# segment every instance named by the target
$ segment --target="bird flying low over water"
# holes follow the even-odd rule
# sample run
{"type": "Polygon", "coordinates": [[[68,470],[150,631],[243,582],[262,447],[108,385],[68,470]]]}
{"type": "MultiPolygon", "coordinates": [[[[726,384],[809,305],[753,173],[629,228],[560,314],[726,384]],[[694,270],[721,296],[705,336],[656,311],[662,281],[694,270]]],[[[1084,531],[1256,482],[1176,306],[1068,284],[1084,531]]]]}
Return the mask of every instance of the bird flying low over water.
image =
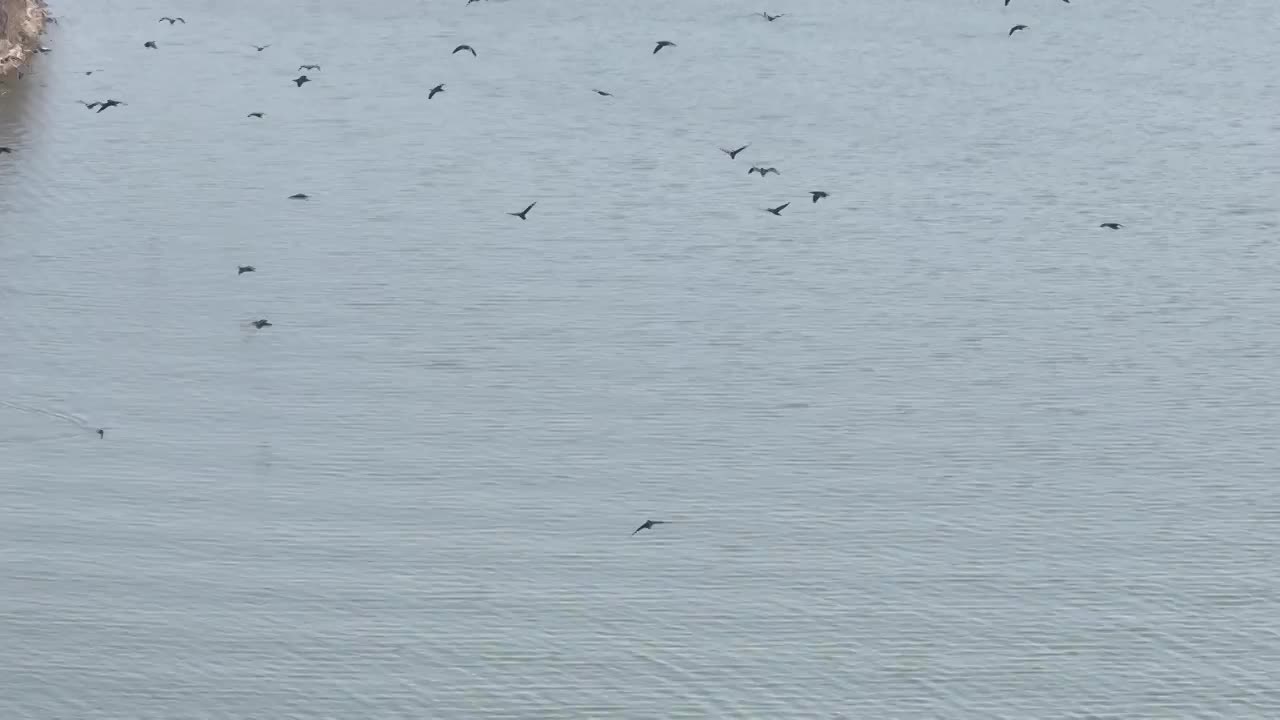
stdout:
{"type": "Polygon", "coordinates": [[[593,92],[601,96],[607,97],[611,97],[614,95],[608,92],[597,89],[593,89],[593,92]]]}
{"type": "Polygon", "coordinates": [[[1016,32],[1022,30],[1028,29],[1028,26],[1021,24],[1013,26],[1010,30],[1008,34],[1010,36],[1016,32]]]}
{"type": "Polygon", "coordinates": [[[784,16],[786,14],[769,15],[767,12],[763,11],[760,14],[763,18],[770,22],[774,21],[779,18],[784,16]]]}
{"type": "Polygon", "coordinates": [[[259,329],[263,329],[265,327],[269,327],[273,325],[267,319],[260,319],[253,322],[252,324],[255,328],[259,329]]]}
{"type": "Polygon", "coordinates": [[[526,220],[527,213],[536,205],[536,201],[528,206],[522,211],[518,213],[506,213],[519,218],[522,220],[526,220]]]}
{"type": "Polygon", "coordinates": [[[292,81],[300,88],[304,83],[311,81],[309,77],[305,75],[302,75],[292,81]]]}
{"type": "Polygon", "coordinates": [[[261,45],[263,46],[253,45],[253,47],[259,52],[261,52],[270,47],[270,44],[266,45],[261,45]]]}
{"type": "Polygon", "coordinates": [[[246,116],[253,118],[263,118],[265,113],[261,112],[251,112],[246,116]]]}
{"type": "Polygon", "coordinates": [[[434,87],[429,91],[428,98],[429,100],[433,98],[436,94],[441,93],[445,91],[445,84],[441,83],[434,87]]]}
{"type": "Polygon", "coordinates": [[[476,52],[470,45],[466,44],[461,44],[454,49],[451,54],[455,54],[461,51],[469,51],[473,56],[476,56],[476,52]]]}
{"type": "Polygon", "coordinates": [[[298,69],[300,71],[304,70],[313,71],[319,71],[321,68],[321,66],[317,64],[309,64],[305,65],[300,65],[298,69]]]}
{"type": "Polygon", "coordinates": [[[809,191],[812,196],[812,202],[817,203],[819,199],[829,197],[828,193],[821,191],[809,191]]]}
{"type": "Polygon", "coordinates": [[[787,207],[791,204],[789,202],[781,205],[775,208],[765,208],[766,211],[776,216],[780,216],[781,211],[787,207]]]}
{"type": "Polygon", "coordinates": [[[168,16],[160,18],[158,22],[168,22],[172,26],[176,22],[180,22],[186,24],[184,19],[181,17],[166,17],[168,16]]]}
{"type": "Polygon", "coordinates": [[[288,200],[289,199],[301,200],[305,200],[309,198],[309,195],[302,193],[296,193],[296,194],[289,196],[288,200]]]}
{"type": "Polygon", "coordinates": [[[1113,230],[1117,230],[1125,226],[1121,224],[1117,223],[1103,223],[1099,226],[1102,228],[1105,228],[1113,230]]]}
{"type": "Polygon", "coordinates": [[[724,148],[720,148],[721,151],[728,155],[731,159],[735,159],[738,154],[749,147],[751,143],[749,143],[734,150],[729,150],[724,148]]]}
{"type": "Polygon", "coordinates": [[[156,45],[155,41],[148,41],[144,43],[144,48],[158,49],[157,45],[156,45]]]}
{"type": "Polygon", "coordinates": [[[748,176],[754,172],[758,172],[762,178],[771,172],[775,174],[781,174],[774,167],[764,168],[753,166],[748,170],[748,176]]]}
{"type": "MultiPolygon", "coordinates": [[[[117,100],[109,99],[108,100],[95,103],[98,107],[97,113],[101,113],[107,108],[128,104],[117,100]]],[[[87,105],[87,107],[92,107],[92,105],[87,105]]]]}
{"type": "Polygon", "coordinates": [[[663,40],[664,41],[658,41],[654,49],[652,54],[656,54],[665,47],[676,47],[676,44],[672,42],[663,40]]]}
{"type": "Polygon", "coordinates": [[[661,521],[647,520],[631,534],[634,535],[643,530],[651,529],[660,524],[667,524],[668,521],[661,521]]]}
{"type": "Polygon", "coordinates": [[[251,265],[246,265],[244,266],[238,266],[238,275],[243,275],[241,274],[255,272],[256,268],[251,265]]]}

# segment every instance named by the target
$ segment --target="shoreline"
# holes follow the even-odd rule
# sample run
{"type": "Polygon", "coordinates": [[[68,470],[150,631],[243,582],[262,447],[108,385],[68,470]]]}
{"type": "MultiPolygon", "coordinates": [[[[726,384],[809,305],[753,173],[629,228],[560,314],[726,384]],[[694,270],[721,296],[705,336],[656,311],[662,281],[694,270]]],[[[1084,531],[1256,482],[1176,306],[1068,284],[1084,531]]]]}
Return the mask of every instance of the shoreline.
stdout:
{"type": "Polygon", "coordinates": [[[0,0],[0,78],[27,65],[40,46],[40,38],[44,31],[50,17],[44,0],[0,0]]]}

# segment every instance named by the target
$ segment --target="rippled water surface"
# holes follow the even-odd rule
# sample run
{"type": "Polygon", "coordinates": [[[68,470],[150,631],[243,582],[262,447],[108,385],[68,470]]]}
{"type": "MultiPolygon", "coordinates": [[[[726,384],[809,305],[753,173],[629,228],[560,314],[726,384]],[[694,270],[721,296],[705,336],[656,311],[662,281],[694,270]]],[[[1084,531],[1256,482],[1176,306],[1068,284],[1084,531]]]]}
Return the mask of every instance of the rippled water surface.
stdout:
{"type": "Polygon", "coordinates": [[[0,86],[0,263],[0,718],[48,720],[602,718],[1272,719],[1280,715],[1280,451],[1280,282],[1277,2],[983,0],[789,0],[771,24],[754,4],[726,0],[436,1],[57,0],[47,53],[28,77],[0,86]],[[111,97],[129,104],[98,114],[75,103],[111,97]],[[303,62],[323,66],[302,89],[290,82],[303,62]],[[747,176],[752,163],[777,167],[780,175],[747,176]],[[631,537],[646,517],[671,522],[631,537]],[[735,161],[716,149],[752,143],[735,161]],[[527,222],[505,215],[538,201],[527,222]]]}

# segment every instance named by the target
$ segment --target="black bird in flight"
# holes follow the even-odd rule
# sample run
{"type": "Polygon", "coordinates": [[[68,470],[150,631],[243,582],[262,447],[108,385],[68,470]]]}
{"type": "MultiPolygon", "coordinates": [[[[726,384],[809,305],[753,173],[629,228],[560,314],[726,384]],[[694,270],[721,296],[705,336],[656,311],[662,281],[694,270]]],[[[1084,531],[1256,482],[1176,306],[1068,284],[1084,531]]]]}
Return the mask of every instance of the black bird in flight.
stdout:
{"type": "Polygon", "coordinates": [[[1024,30],[1029,27],[1025,25],[1020,24],[1012,27],[1010,30],[1008,35],[1011,36],[1017,31],[1024,30]]]}
{"type": "Polygon", "coordinates": [[[144,43],[144,48],[158,49],[157,45],[156,45],[155,41],[148,41],[144,43]]]}
{"type": "Polygon", "coordinates": [[[470,45],[466,44],[461,44],[454,49],[451,54],[455,54],[461,51],[469,51],[475,58],[476,52],[470,45]]]}
{"type": "Polygon", "coordinates": [[[749,176],[754,172],[758,172],[762,178],[771,172],[775,174],[781,174],[774,167],[764,168],[753,166],[748,171],[749,176]]]}
{"type": "Polygon", "coordinates": [[[661,521],[647,520],[631,534],[634,535],[643,530],[650,529],[657,525],[666,524],[669,521],[661,521]]]}
{"type": "Polygon", "coordinates": [[[828,197],[828,193],[821,191],[810,191],[812,198],[813,203],[817,203],[819,199],[828,197]]]}
{"type": "Polygon", "coordinates": [[[264,112],[252,112],[247,115],[247,117],[258,118],[264,118],[264,112]]]}
{"type": "Polygon", "coordinates": [[[519,218],[522,220],[526,220],[527,213],[536,205],[536,201],[528,206],[522,211],[518,213],[506,213],[519,218]]]}
{"type": "Polygon", "coordinates": [[[302,193],[298,193],[290,196],[288,199],[305,200],[309,198],[309,195],[302,193]]]}
{"type": "Polygon", "coordinates": [[[2,146],[0,146],[0,154],[7,154],[12,153],[12,152],[11,148],[2,146]]]}
{"type": "Polygon", "coordinates": [[[765,208],[766,211],[771,213],[776,216],[780,216],[781,211],[787,207],[791,204],[789,202],[774,208],[765,208]]]}
{"type": "Polygon", "coordinates": [[[607,97],[611,97],[614,95],[608,92],[597,89],[593,89],[593,92],[601,96],[607,97]]]}
{"type": "Polygon", "coordinates": [[[100,428],[96,431],[100,439],[104,437],[104,429],[100,428]]]}
{"type": "Polygon", "coordinates": [[[272,323],[265,319],[261,319],[253,322],[252,324],[255,328],[260,329],[272,326],[272,323]]]}
{"type": "Polygon", "coordinates": [[[270,47],[270,44],[266,45],[260,46],[255,45],[251,45],[259,52],[261,52],[270,47]]]}
{"type": "Polygon", "coordinates": [[[108,99],[108,100],[95,103],[98,107],[97,113],[100,113],[111,107],[128,104],[112,99],[108,99]]]}
{"type": "Polygon", "coordinates": [[[446,84],[442,83],[432,88],[429,92],[428,99],[432,99],[436,94],[444,92],[445,85],[446,84]]]}
{"type": "Polygon", "coordinates": [[[1118,223],[1103,223],[1099,226],[1102,228],[1107,228],[1113,230],[1117,230],[1124,226],[1118,223]]]}
{"type": "Polygon", "coordinates": [[[766,12],[761,12],[760,15],[770,22],[774,21],[779,18],[784,16],[785,14],[770,15],[766,12]]]}
{"type": "Polygon", "coordinates": [[[168,16],[160,18],[158,22],[163,22],[167,21],[172,26],[176,22],[181,22],[186,25],[185,20],[181,17],[166,17],[168,16]]]}
{"type": "Polygon", "coordinates": [[[96,72],[100,72],[103,70],[99,69],[94,69],[96,70],[84,71],[83,70],[83,74],[87,76],[91,75],[96,72]]]}
{"type": "Polygon", "coordinates": [[[720,148],[722,152],[726,154],[732,159],[736,159],[737,154],[738,154],[750,146],[749,143],[734,150],[729,150],[724,148],[720,148]]]}
{"type": "Polygon", "coordinates": [[[676,47],[676,44],[672,42],[663,40],[664,41],[658,41],[654,49],[652,54],[656,54],[662,49],[669,46],[676,47]]]}
{"type": "Polygon", "coordinates": [[[250,264],[245,266],[238,266],[238,275],[241,275],[245,273],[255,272],[256,268],[250,264]]]}
{"type": "Polygon", "coordinates": [[[298,87],[301,87],[304,83],[312,81],[305,75],[300,75],[299,77],[294,79],[293,82],[295,82],[298,87]]]}
{"type": "Polygon", "coordinates": [[[305,70],[312,71],[310,70],[319,71],[321,68],[321,66],[317,64],[309,64],[305,65],[300,65],[298,71],[305,70]]]}

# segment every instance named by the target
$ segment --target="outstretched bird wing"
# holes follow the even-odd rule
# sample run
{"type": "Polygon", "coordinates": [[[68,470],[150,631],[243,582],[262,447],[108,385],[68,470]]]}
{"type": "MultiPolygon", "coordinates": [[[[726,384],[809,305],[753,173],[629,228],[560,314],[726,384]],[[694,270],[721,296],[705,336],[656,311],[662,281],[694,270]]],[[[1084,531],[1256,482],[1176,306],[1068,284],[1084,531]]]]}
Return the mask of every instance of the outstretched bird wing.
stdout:
{"type": "Polygon", "coordinates": [[[521,214],[526,214],[536,205],[536,201],[532,203],[527,207],[523,210],[521,214]]]}
{"type": "Polygon", "coordinates": [[[651,528],[654,523],[647,521],[636,529],[632,534],[633,535],[639,532],[644,529],[651,528]]]}

